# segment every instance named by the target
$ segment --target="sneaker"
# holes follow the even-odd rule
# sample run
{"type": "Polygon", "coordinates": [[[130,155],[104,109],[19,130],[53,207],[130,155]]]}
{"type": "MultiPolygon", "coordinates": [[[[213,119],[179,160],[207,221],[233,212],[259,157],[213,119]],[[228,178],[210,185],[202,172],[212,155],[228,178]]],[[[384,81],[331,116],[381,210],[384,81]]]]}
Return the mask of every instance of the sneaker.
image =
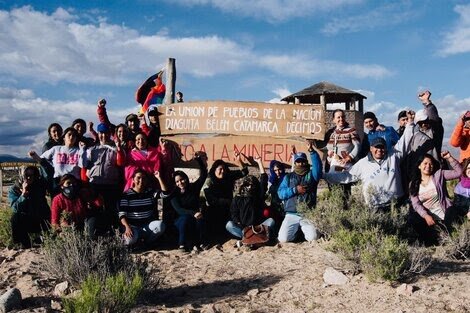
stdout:
{"type": "Polygon", "coordinates": [[[199,247],[199,249],[203,251],[208,250],[209,250],[210,246],[207,244],[200,244],[199,247]]]}
{"type": "Polygon", "coordinates": [[[243,245],[242,241],[241,240],[237,240],[236,245],[237,248],[241,248],[243,245]]]}

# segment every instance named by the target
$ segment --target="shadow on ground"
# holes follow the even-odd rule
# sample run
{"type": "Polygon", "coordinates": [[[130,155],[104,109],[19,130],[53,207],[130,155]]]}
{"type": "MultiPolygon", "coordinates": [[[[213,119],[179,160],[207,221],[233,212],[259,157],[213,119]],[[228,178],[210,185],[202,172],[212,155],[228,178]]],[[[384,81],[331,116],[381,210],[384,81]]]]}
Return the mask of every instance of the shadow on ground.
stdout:
{"type": "Polygon", "coordinates": [[[208,283],[201,283],[193,286],[185,285],[172,288],[158,288],[153,292],[144,295],[144,300],[139,305],[164,305],[167,307],[173,307],[182,306],[186,304],[191,304],[199,306],[216,302],[221,299],[225,299],[235,297],[245,296],[249,290],[256,289],[262,290],[271,286],[277,283],[281,280],[281,276],[258,276],[229,280],[219,281],[208,283]]]}

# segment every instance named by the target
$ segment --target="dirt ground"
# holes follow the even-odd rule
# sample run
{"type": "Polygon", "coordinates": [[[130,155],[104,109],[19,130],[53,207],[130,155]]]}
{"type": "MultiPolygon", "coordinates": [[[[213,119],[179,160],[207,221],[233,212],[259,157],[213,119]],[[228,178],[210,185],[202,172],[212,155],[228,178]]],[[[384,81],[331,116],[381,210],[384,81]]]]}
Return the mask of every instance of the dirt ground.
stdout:
{"type": "MultiPolygon", "coordinates": [[[[256,250],[238,249],[234,247],[235,241],[231,240],[221,246],[197,253],[184,253],[179,251],[163,249],[143,252],[137,254],[148,261],[155,275],[160,279],[159,287],[155,292],[145,295],[133,312],[398,312],[470,312],[470,262],[436,262],[426,273],[406,282],[414,287],[414,292],[408,296],[397,292],[398,283],[394,284],[383,282],[371,283],[362,275],[351,276],[346,273],[350,281],[343,285],[326,285],[322,277],[326,267],[332,266],[341,270],[339,261],[336,256],[324,249],[325,243],[295,243],[263,247],[256,250]]],[[[0,289],[2,293],[10,287],[19,287],[23,297],[23,310],[17,312],[51,312],[52,289],[58,282],[42,270],[40,249],[16,250],[0,250],[0,289]]]]}

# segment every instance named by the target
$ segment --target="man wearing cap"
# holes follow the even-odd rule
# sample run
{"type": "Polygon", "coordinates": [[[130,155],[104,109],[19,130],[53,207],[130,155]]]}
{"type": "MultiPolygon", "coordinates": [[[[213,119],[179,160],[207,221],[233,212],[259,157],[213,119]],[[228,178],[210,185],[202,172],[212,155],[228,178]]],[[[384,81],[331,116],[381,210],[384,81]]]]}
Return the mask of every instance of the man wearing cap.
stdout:
{"type": "Polygon", "coordinates": [[[380,125],[376,116],[373,112],[366,112],[363,117],[364,119],[364,128],[368,131],[366,136],[364,138],[362,145],[362,156],[366,156],[369,151],[369,147],[370,143],[376,138],[382,138],[386,141],[386,145],[387,151],[391,151],[393,147],[398,141],[400,137],[393,127],[380,125]]]}
{"type": "Polygon", "coordinates": [[[294,164],[292,172],[285,175],[278,189],[278,197],[282,200],[284,205],[285,217],[280,228],[278,238],[279,242],[289,242],[295,239],[299,226],[306,240],[309,241],[316,240],[318,237],[317,231],[312,222],[304,218],[297,210],[297,205],[301,203],[313,208],[316,204],[317,189],[318,183],[322,175],[322,163],[318,154],[314,149],[313,141],[308,141],[308,149],[312,163],[312,165],[309,164],[305,153],[301,152],[293,154],[294,164]]]}
{"type": "Polygon", "coordinates": [[[328,182],[334,184],[361,181],[363,185],[363,192],[365,200],[371,209],[385,211],[389,210],[393,200],[397,200],[399,205],[404,197],[404,192],[402,186],[400,164],[404,154],[408,150],[413,133],[413,125],[412,121],[407,124],[403,135],[391,151],[387,151],[386,140],[381,137],[374,138],[370,143],[370,149],[368,155],[362,158],[347,171],[336,173],[327,173],[323,176],[328,182]]]}
{"type": "Polygon", "coordinates": [[[114,143],[110,138],[110,128],[108,124],[104,123],[100,123],[97,127],[98,137],[99,141],[97,145],[84,149],[80,155],[81,161],[84,167],[92,189],[102,196],[104,200],[105,212],[105,218],[108,223],[105,227],[109,227],[113,221],[117,224],[117,215],[116,208],[121,192],[120,186],[117,182],[121,181],[121,171],[120,167],[124,165],[125,157],[124,153],[119,146],[117,148],[114,143]]]}

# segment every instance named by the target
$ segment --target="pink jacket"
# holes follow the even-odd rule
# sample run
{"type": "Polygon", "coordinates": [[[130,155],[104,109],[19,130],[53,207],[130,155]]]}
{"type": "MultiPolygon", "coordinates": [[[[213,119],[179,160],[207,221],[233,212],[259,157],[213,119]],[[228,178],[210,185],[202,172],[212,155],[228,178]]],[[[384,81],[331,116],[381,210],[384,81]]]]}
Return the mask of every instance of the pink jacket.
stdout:
{"type": "Polygon", "coordinates": [[[127,155],[127,159],[125,169],[125,184],[124,191],[125,191],[132,187],[132,174],[139,168],[144,170],[150,174],[152,178],[152,187],[156,187],[159,188],[157,180],[153,178],[153,173],[158,170],[167,184],[169,184],[171,180],[171,176],[174,171],[174,161],[170,153],[166,153],[162,152],[161,147],[154,148],[149,146],[146,151],[146,155],[141,151],[135,148],[130,151],[127,155]]]}

